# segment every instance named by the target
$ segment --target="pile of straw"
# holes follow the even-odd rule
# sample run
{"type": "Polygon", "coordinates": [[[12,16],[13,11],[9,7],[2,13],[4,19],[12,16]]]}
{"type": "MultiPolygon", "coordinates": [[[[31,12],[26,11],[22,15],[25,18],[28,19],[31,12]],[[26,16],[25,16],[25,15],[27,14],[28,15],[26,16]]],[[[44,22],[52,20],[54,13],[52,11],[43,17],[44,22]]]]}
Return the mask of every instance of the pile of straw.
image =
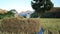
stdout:
{"type": "Polygon", "coordinates": [[[15,33],[19,34],[18,33],[31,34],[35,34],[39,32],[40,30],[40,25],[39,21],[35,19],[36,20],[32,19],[23,19],[13,18],[9,18],[7,19],[3,19],[0,27],[0,31],[4,32],[8,32],[11,33],[11,32],[15,33]]]}

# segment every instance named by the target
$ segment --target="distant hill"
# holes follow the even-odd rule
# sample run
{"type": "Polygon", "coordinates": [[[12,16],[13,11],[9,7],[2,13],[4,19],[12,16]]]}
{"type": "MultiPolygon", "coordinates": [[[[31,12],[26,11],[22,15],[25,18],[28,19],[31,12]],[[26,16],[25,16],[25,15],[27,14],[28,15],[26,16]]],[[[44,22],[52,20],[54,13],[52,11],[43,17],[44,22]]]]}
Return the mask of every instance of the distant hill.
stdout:
{"type": "Polygon", "coordinates": [[[0,9],[0,14],[8,13],[7,12],[7,10],[0,9]]]}

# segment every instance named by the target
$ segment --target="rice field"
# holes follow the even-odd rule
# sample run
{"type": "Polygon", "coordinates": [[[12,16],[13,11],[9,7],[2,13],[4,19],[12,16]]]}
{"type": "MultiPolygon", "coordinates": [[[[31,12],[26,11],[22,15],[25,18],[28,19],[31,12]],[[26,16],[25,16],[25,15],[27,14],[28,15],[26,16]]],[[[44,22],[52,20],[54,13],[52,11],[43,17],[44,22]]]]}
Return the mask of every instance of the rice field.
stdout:
{"type": "Polygon", "coordinates": [[[50,34],[48,33],[55,34],[60,34],[60,18],[41,18],[40,20],[40,24],[41,26],[44,30],[44,34],[50,34]]]}

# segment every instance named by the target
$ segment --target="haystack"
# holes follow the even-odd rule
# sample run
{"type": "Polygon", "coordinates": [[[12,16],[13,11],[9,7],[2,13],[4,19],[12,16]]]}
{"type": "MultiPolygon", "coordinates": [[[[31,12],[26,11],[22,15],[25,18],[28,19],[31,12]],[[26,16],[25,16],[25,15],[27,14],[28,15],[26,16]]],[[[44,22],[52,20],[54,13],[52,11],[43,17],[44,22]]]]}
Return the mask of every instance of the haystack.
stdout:
{"type": "Polygon", "coordinates": [[[13,18],[9,18],[7,19],[3,19],[1,24],[0,29],[2,32],[7,32],[12,33],[10,32],[16,33],[18,33],[16,34],[23,32],[21,33],[28,34],[26,33],[31,34],[35,34],[39,32],[40,30],[40,25],[39,21],[35,19],[36,20],[32,19],[23,19],[13,18]]]}

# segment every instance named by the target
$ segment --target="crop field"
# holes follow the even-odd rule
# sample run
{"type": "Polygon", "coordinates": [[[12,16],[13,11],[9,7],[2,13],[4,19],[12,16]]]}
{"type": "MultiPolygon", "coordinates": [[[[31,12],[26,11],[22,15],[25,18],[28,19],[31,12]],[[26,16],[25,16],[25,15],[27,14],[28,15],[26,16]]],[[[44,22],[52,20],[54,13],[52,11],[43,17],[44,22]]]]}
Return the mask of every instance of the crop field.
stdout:
{"type": "Polygon", "coordinates": [[[40,24],[41,26],[44,30],[44,34],[50,34],[48,33],[55,34],[60,34],[60,19],[58,18],[41,18],[40,20],[40,24]]]}
{"type": "MultiPolygon", "coordinates": [[[[34,20],[38,20],[40,24],[40,26],[44,29],[44,34],[60,34],[60,18],[28,18],[33,20],[34,19],[34,20]]],[[[8,33],[8,32],[2,32],[0,31],[0,34],[14,34],[13,32],[12,33],[8,33]]],[[[1,22],[2,20],[0,20],[0,26],[1,26],[1,23],[3,23],[1,22]]],[[[27,18],[24,18],[26,20],[27,18]]],[[[24,34],[23,32],[22,34],[24,34]]],[[[16,34],[16,33],[15,33],[16,34]]],[[[21,33],[20,34],[21,34],[21,33]]],[[[27,34],[28,34],[28,33],[27,34]]]]}

